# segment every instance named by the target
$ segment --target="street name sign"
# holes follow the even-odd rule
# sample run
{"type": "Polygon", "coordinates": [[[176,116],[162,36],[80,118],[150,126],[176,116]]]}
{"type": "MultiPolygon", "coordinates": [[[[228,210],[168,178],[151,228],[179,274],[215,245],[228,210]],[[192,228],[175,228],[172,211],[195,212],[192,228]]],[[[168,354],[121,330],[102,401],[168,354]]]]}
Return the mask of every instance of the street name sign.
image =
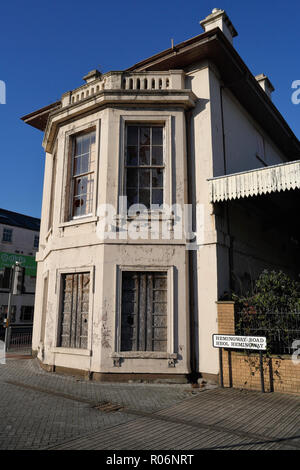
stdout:
{"type": "Polygon", "coordinates": [[[258,336],[245,336],[225,335],[213,334],[213,347],[218,348],[246,349],[255,350],[259,350],[261,351],[266,350],[267,345],[266,342],[266,337],[258,336]]]}

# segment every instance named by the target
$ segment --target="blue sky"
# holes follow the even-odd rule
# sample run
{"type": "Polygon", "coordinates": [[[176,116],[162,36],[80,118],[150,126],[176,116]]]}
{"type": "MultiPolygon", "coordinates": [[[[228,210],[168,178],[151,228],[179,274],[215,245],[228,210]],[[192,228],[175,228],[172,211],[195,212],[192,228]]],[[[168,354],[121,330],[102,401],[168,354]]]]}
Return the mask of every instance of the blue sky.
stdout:
{"type": "Polygon", "coordinates": [[[63,93],[82,84],[82,78],[88,71],[97,68],[104,72],[124,69],[143,59],[169,47],[173,38],[175,44],[201,33],[199,21],[209,14],[215,6],[226,10],[239,34],[235,41],[235,46],[250,69],[255,74],[264,73],[268,75],[276,89],[273,100],[295,133],[300,139],[300,105],[293,105],[291,101],[291,82],[300,79],[299,60],[299,30],[300,2],[295,0],[287,2],[264,0],[247,2],[224,0],[213,1],[189,0],[184,2],[176,0],[153,0],[146,2],[131,0],[98,1],[56,0],[45,2],[33,0],[13,0],[1,3],[0,52],[0,80],[6,81],[7,93],[7,104],[0,106],[1,166],[0,207],[30,215],[40,218],[44,164],[44,153],[41,145],[43,133],[21,122],[19,117],[59,99],[63,93]]]}

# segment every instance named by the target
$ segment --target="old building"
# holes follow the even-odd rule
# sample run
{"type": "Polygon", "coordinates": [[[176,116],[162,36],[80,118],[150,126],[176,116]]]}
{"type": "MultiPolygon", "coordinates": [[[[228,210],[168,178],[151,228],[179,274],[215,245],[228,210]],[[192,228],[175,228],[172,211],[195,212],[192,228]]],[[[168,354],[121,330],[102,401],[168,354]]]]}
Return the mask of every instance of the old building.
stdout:
{"type": "Polygon", "coordinates": [[[116,374],[162,374],[181,379],[194,372],[216,376],[219,370],[217,351],[212,348],[211,335],[217,332],[217,300],[229,291],[247,283],[265,267],[279,267],[295,274],[299,265],[299,227],[293,216],[299,200],[300,143],[272,102],[273,85],[265,75],[253,76],[234,48],[233,41],[237,32],[224,11],[216,9],[201,23],[204,33],[159,53],[125,70],[103,74],[95,70],[86,75],[82,86],[63,95],[61,100],[23,117],[24,122],[43,131],[46,156],[40,243],[37,259],[38,267],[33,346],[41,362],[51,368],[81,369],[103,379],[116,374]],[[182,219],[179,213],[187,203],[192,205],[192,228],[197,234],[196,240],[177,229],[182,219]],[[149,230],[156,226],[156,236],[128,236],[126,226],[138,222],[149,230]],[[150,212],[128,213],[120,196],[127,197],[128,205],[141,202],[150,212]],[[102,231],[106,204],[112,211],[107,237],[102,231]],[[173,212],[159,211],[153,205],[177,205],[173,212]]]}
{"type": "Polygon", "coordinates": [[[13,295],[11,309],[11,325],[15,327],[24,326],[31,328],[33,323],[34,303],[36,276],[36,266],[35,255],[38,250],[39,242],[39,237],[40,219],[28,216],[3,209],[0,209],[0,319],[2,328],[4,318],[6,318],[8,302],[8,296],[10,284],[11,269],[17,260],[21,266],[25,266],[24,289],[23,295],[13,295]]]}

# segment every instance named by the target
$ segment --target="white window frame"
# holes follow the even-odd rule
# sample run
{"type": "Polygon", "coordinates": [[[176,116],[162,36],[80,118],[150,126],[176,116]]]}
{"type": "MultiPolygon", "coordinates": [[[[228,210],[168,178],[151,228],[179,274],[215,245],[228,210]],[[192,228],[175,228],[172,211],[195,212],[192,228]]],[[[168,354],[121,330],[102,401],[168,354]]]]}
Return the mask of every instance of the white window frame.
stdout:
{"type": "Polygon", "coordinates": [[[59,227],[62,227],[70,225],[76,225],[77,223],[95,221],[97,217],[96,216],[98,193],[98,178],[100,154],[101,128],[101,119],[90,121],[88,124],[78,125],[74,132],[74,127],[64,132],[64,147],[62,191],[61,198],[61,205],[60,222],[59,227]],[[95,159],[94,180],[93,197],[92,210],[91,214],[73,217],[71,212],[73,197],[73,190],[71,190],[71,182],[73,178],[72,172],[73,162],[73,145],[74,137],[82,133],[87,133],[95,131],[95,159]]]}
{"type": "MultiPolygon", "coordinates": [[[[173,160],[172,155],[172,115],[150,115],[138,114],[136,115],[122,115],[120,118],[120,141],[121,139],[119,162],[120,162],[119,169],[119,196],[126,196],[126,189],[125,178],[126,164],[125,160],[126,156],[127,132],[127,125],[148,126],[163,126],[163,153],[164,175],[163,200],[163,204],[171,205],[173,203],[172,198],[172,164],[173,160]]],[[[119,201],[118,199],[118,212],[120,212],[119,201]]]]}

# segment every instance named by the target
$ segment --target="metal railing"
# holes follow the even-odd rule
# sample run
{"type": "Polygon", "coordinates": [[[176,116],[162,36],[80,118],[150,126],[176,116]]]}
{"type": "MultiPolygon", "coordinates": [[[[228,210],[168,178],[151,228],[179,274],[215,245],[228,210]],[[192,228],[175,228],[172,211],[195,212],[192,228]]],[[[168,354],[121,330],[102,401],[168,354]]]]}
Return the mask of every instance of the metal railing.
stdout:
{"type": "Polygon", "coordinates": [[[9,339],[8,349],[10,350],[21,349],[26,349],[31,348],[32,340],[32,332],[11,332],[9,339]]]}
{"type": "Polygon", "coordinates": [[[235,333],[239,335],[252,336],[265,336],[267,339],[267,349],[270,354],[293,354],[294,350],[292,346],[295,340],[300,340],[300,311],[290,312],[270,312],[264,313],[256,312],[252,313],[248,311],[235,312],[235,333]]]}

